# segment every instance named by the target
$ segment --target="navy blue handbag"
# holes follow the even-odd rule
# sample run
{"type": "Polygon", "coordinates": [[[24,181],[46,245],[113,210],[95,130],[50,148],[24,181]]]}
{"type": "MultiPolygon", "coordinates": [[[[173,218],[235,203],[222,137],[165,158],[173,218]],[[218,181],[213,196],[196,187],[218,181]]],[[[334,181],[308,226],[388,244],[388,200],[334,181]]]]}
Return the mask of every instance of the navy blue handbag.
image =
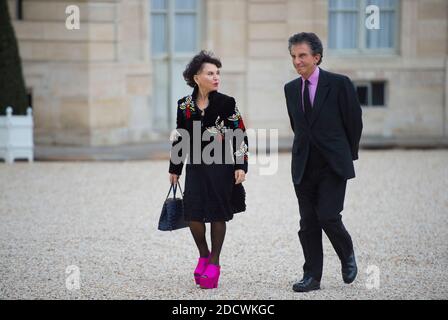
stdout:
{"type": "Polygon", "coordinates": [[[171,231],[183,228],[188,227],[188,224],[184,221],[183,204],[183,199],[179,198],[176,198],[176,194],[177,186],[179,186],[180,192],[183,198],[182,190],[179,183],[179,181],[176,186],[172,184],[170,188],[167,196],[163,205],[162,211],[160,217],[158,226],[158,230],[165,231],[171,231]],[[173,189],[174,198],[168,198],[171,192],[173,189]]]}

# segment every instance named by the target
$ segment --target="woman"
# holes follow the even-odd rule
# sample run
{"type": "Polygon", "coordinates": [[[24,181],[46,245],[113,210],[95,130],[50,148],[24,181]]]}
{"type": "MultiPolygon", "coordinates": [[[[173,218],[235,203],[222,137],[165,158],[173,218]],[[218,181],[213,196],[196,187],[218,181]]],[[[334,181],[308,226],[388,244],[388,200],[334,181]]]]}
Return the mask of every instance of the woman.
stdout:
{"type": "Polygon", "coordinates": [[[248,152],[247,138],[243,121],[235,103],[235,99],[222,93],[217,92],[220,82],[220,75],[221,61],[206,51],[202,51],[191,60],[183,74],[188,85],[194,88],[192,94],[179,100],[177,110],[177,129],[172,137],[173,143],[169,171],[171,184],[176,184],[182,171],[184,161],[188,153],[189,159],[186,169],[184,200],[184,210],[185,220],[189,222],[190,229],[199,252],[199,258],[194,273],[195,283],[206,289],[217,288],[220,275],[220,255],[226,232],[226,222],[232,219],[234,214],[245,210],[245,193],[242,183],[245,179],[248,168],[247,158],[248,152]],[[183,140],[189,138],[189,151],[174,152],[174,147],[183,140]],[[205,237],[206,227],[205,223],[211,223],[211,252],[205,237]],[[214,162],[204,161],[207,155],[213,158],[214,162]],[[193,156],[193,151],[199,149],[200,153],[198,162],[198,155],[193,156]],[[193,145],[195,141],[200,144],[200,148],[194,149],[193,145]],[[175,155],[182,160],[177,162],[173,161],[175,155]]]}

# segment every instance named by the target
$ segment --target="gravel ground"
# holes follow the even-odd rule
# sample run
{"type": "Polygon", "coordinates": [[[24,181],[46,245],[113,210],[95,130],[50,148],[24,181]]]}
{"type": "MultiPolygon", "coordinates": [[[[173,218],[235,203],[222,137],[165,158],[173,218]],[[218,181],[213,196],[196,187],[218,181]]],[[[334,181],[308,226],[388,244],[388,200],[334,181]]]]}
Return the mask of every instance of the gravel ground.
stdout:
{"type": "Polygon", "coordinates": [[[345,285],[341,278],[339,261],[328,240],[324,237],[325,262],[321,290],[306,294],[294,293],[291,289],[293,283],[301,277],[303,258],[297,234],[299,218],[298,207],[290,177],[290,155],[279,155],[279,169],[276,175],[260,176],[258,166],[252,165],[246,183],[248,211],[237,215],[229,224],[221,259],[222,273],[219,289],[201,290],[195,286],[192,275],[197,253],[189,231],[185,229],[170,233],[157,231],[157,224],[161,206],[168,190],[167,161],[103,162],[19,162],[13,165],[0,164],[0,299],[448,299],[448,150],[416,151],[393,150],[389,151],[362,151],[356,164],[357,178],[349,181],[343,215],[346,226],[353,237],[360,275],[352,285],[345,285]],[[77,275],[66,273],[67,267],[72,265],[79,267],[80,289],[65,286],[67,279],[77,275]]]}

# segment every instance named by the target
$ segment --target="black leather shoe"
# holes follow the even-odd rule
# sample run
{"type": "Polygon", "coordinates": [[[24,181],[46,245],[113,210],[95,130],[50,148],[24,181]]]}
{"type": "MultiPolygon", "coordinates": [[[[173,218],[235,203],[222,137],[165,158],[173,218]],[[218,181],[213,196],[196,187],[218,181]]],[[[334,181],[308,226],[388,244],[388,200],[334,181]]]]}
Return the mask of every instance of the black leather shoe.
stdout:
{"type": "Polygon", "coordinates": [[[320,289],[320,282],[314,279],[313,277],[309,276],[304,276],[303,279],[293,285],[293,290],[296,292],[306,292],[320,289]]]}
{"type": "Polygon", "coordinates": [[[355,279],[358,271],[354,253],[352,253],[346,262],[342,264],[342,273],[343,281],[348,284],[352,283],[355,279]]]}

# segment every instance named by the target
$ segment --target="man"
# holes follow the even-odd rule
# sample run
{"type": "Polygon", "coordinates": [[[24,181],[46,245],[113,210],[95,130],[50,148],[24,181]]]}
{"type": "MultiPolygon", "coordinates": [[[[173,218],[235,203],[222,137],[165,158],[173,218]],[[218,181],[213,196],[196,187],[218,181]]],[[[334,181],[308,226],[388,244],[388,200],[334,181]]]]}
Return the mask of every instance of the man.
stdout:
{"type": "Polygon", "coordinates": [[[322,230],[326,233],[341,262],[342,278],[345,283],[353,282],[357,274],[357,267],[351,237],[343,225],[341,214],[343,208],[347,179],[355,177],[353,161],[358,159],[358,151],[362,128],[362,112],[353,85],[348,77],[323,70],[317,66],[322,62],[323,48],[320,39],[313,33],[298,33],[289,38],[289,49],[293,64],[300,77],[288,83],[284,86],[289,118],[294,135],[292,151],[292,178],[299,205],[300,217],[300,226],[299,237],[305,258],[303,279],[292,286],[295,292],[304,292],[320,289],[323,263],[322,230]]]}

